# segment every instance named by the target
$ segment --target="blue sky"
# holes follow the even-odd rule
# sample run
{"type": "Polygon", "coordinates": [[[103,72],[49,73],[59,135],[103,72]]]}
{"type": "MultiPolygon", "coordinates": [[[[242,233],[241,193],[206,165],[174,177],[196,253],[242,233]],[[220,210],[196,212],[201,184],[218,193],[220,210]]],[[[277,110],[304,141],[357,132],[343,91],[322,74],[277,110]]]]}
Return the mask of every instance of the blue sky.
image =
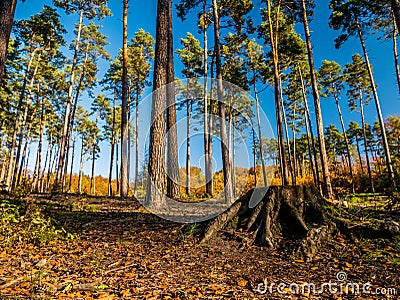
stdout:
{"type": "MultiPolygon", "coordinates": [[[[366,41],[371,61],[373,66],[380,99],[384,116],[395,115],[400,115],[400,98],[396,82],[391,41],[378,41],[376,36],[368,36],[366,41]]],[[[332,30],[328,26],[329,11],[327,1],[317,1],[314,20],[310,25],[316,66],[318,69],[324,59],[336,61],[342,65],[351,61],[351,56],[355,53],[363,53],[358,41],[353,37],[337,51],[334,46],[334,40],[340,33],[332,30]]],[[[132,38],[135,31],[141,27],[155,36],[156,13],[157,0],[137,1],[131,1],[129,11],[129,30],[128,39],[132,38]]],[[[122,1],[110,1],[110,6],[113,16],[96,23],[103,25],[102,31],[108,38],[109,44],[106,48],[112,56],[116,56],[122,44],[122,1]]],[[[187,32],[191,32],[202,41],[202,36],[198,32],[194,13],[183,23],[174,15],[174,41],[175,49],[180,48],[180,38],[184,38],[187,32]]],[[[324,127],[332,123],[339,127],[338,118],[336,107],[332,99],[322,99],[322,111],[324,119],[324,127]]],[[[273,101],[273,91],[270,87],[260,95],[260,103],[273,127],[275,122],[275,115],[273,101]]],[[[37,13],[42,9],[41,5],[35,4],[31,1],[21,2],[19,0],[16,11],[16,19],[29,18],[30,15],[37,13]]],[[[97,164],[96,173],[106,175],[109,159],[107,142],[103,142],[101,146],[102,152],[97,164]]],[[[74,24],[78,19],[78,15],[65,15],[60,9],[59,13],[62,17],[62,21],[68,32],[66,37],[69,44],[73,39],[74,24]]],[[[351,112],[347,107],[345,95],[342,96],[342,106],[346,125],[352,120],[360,122],[359,112],[351,112]]],[[[371,123],[377,120],[375,106],[372,101],[366,108],[366,121],[371,123]]],[[[203,147],[193,147],[194,165],[201,159],[203,147]]],[[[107,61],[100,61],[100,71],[97,77],[101,79],[108,66],[107,61]]],[[[80,104],[87,108],[90,108],[90,98],[83,96],[80,104]]],[[[176,57],[175,61],[176,69],[176,77],[181,77],[180,71],[182,66],[176,57]]],[[[255,0],[255,9],[252,14],[258,19],[259,11],[259,0],[255,0]]],[[[185,160],[185,153],[182,149],[179,154],[182,166],[185,160]]],[[[197,145],[202,142],[200,136],[192,144],[197,145]]],[[[86,163],[85,172],[89,173],[90,164],[86,163]]],[[[215,149],[215,156],[219,154],[219,145],[215,149]]],[[[51,5],[51,1],[46,0],[41,3],[51,5]]],[[[303,33],[301,26],[297,26],[298,32],[303,33]]],[[[71,51],[67,50],[66,56],[71,56],[71,51]]],[[[75,171],[78,163],[76,158],[75,171]]],[[[308,102],[312,103],[311,97],[308,102]]]]}

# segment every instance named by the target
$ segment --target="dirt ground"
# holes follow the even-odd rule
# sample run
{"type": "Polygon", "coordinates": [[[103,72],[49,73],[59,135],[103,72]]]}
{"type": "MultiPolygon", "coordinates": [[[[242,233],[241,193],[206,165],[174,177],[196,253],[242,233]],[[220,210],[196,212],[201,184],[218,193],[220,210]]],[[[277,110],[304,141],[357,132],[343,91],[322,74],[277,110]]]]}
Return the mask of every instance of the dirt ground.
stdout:
{"type": "Polygon", "coordinates": [[[69,196],[57,199],[36,197],[29,200],[35,202],[44,209],[45,213],[53,218],[56,226],[72,234],[68,239],[59,240],[40,246],[22,242],[12,248],[0,246],[0,299],[397,299],[398,295],[381,295],[400,293],[400,243],[396,240],[362,240],[351,243],[342,235],[336,234],[313,262],[308,263],[292,255],[288,247],[283,246],[273,250],[242,244],[240,232],[222,232],[206,245],[198,246],[197,226],[185,226],[160,219],[148,213],[134,200],[122,200],[103,198],[90,198],[69,196]],[[352,284],[358,284],[361,289],[358,293],[352,284]],[[313,283],[317,287],[315,291],[308,289],[313,283]]]}

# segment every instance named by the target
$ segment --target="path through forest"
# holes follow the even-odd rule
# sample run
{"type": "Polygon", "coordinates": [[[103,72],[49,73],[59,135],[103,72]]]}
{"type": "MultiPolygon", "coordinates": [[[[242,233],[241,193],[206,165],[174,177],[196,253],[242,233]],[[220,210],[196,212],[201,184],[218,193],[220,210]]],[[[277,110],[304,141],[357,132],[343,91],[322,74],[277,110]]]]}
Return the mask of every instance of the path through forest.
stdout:
{"type": "Polygon", "coordinates": [[[0,299],[7,299],[383,299],[382,296],[372,295],[334,294],[290,293],[289,284],[315,284],[318,290],[323,283],[335,282],[339,284],[337,276],[347,276],[347,283],[372,283],[372,292],[377,288],[398,288],[400,281],[400,240],[357,240],[351,244],[343,235],[336,235],[325,249],[321,250],[314,262],[308,263],[291,255],[289,247],[273,250],[246,245],[241,238],[240,232],[231,231],[223,232],[206,245],[198,246],[196,233],[199,227],[193,225],[187,226],[162,220],[148,213],[136,201],[104,198],[64,197],[57,199],[34,197],[27,200],[52,217],[56,228],[64,228],[70,234],[68,239],[57,239],[41,245],[29,244],[22,241],[13,247],[0,246],[0,299]],[[260,294],[258,289],[264,281],[269,284],[274,283],[273,293],[260,294]],[[280,282],[288,286],[279,294],[276,289],[280,282]]]}

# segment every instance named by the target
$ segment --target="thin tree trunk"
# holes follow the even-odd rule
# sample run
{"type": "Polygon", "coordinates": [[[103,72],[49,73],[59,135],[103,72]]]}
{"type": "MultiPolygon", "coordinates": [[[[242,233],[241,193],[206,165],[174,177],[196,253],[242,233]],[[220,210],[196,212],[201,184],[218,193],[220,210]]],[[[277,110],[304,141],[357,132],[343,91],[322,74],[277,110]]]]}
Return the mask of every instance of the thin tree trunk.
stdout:
{"type": "Polygon", "coordinates": [[[115,151],[116,157],[116,186],[117,186],[116,190],[116,194],[119,195],[120,193],[120,176],[119,159],[119,141],[117,141],[115,147],[116,145],[116,153],[115,151]]]}
{"type": "MultiPolygon", "coordinates": [[[[312,148],[314,156],[314,163],[310,162],[315,166],[311,167],[313,168],[314,181],[316,181],[315,185],[319,190],[321,193],[321,186],[319,178],[319,171],[317,157],[317,150],[315,146],[314,136],[312,126],[310,110],[308,106],[307,96],[306,91],[306,89],[304,85],[303,73],[301,70],[300,66],[298,66],[299,73],[300,77],[301,90],[302,96],[303,94],[304,107],[306,110],[306,118],[308,122],[308,125],[310,129],[311,141],[312,148]]],[[[311,155],[310,158],[311,160],[311,155]]]]}
{"type": "Polygon", "coordinates": [[[128,64],[127,39],[128,33],[128,0],[123,0],[123,56],[122,79],[122,93],[121,126],[121,181],[120,194],[122,198],[128,197],[128,161],[127,157],[128,153],[128,143],[127,145],[128,127],[127,115],[128,105],[128,72],[127,74],[128,64]]]}
{"type": "MultiPolygon", "coordinates": [[[[347,155],[347,161],[349,169],[350,176],[352,184],[352,189],[354,194],[354,185],[353,178],[354,180],[352,165],[351,154],[349,142],[345,126],[342,113],[341,111],[341,107],[340,107],[338,95],[334,91],[334,97],[339,115],[343,134],[345,142],[347,155]]],[[[335,86],[333,84],[332,88],[335,90],[336,90],[335,86]]]]}
{"type": "MultiPolygon", "coordinates": [[[[368,72],[369,76],[370,84],[372,89],[377,111],[379,123],[381,131],[382,137],[382,141],[385,154],[386,161],[388,172],[389,182],[391,183],[392,187],[396,189],[396,183],[394,175],[392,162],[390,152],[389,145],[387,139],[386,129],[381,109],[375,82],[373,75],[371,66],[365,44],[365,41],[360,27],[358,23],[357,18],[356,21],[359,38],[361,43],[368,72]]],[[[394,0],[391,2],[395,2],[398,4],[398,0],[394,0]]]]}
{"type": "Polygon", "coordinates": [[[311,140],[313,137],[310,138],[309,125],[308,117],[306,115],[305,117],[306,129],[307,141],[307,145],[309,153],[310,166],[312,173],[314,181],[315,186],[318,187],[319,187],[319,183],[317,177],[317,173],[314,164],[315,161],[312,153],[311,140]]]}
{"type": "MultiPolygon", "coordinates": [[[[281,99],[280,82],[279,69],[278,36],[278,28],[276,28],[276,35],[274,34],[273,29],[273,24],[271,16],[271,0],[268,0],[268,14],[270,33],[269,31],[270,38],[273,57],[274,86],[275,106],[277,125],[278,142],[279,150],[280,165],[281,169],[282,183],[284,186],[289,184],[289,180],[287,164],[284,138],[282,117],[281,110],[281,99]]],[[[279,14],[279,12],[276,13],[279,14]]]]}
{"type": "Polygon", "coordinates": [[[333,192],[331,184],[327,153],[326,152],[322,114],[321,110],[319,93],[317,83],[314,65],[314,61],[311,42],[311,36],[308,23],[307,11],[306,9],[305,0],[302,0],[302,7],[303,23],[306,40],[307,49],[310,71],[314,102],[317,127],[318,135],[318,139],[320,151],[321,163],[324,185],[326,195],[330,198],[333,196],[333,192]]]}
{"type": "MultiPolygon", "coordinates": [[[[77,107],[78,101],[82,87],[84,78],[86,74],[86,65],[88,60],[89,48],[89,43],[86,48],[85,54],[85,58],[83,64],[83,69],[80,75],[79,81],[76,90],[75,97],[73,105],[72,113],[70,118],[70,122],[67,134],[67,145],[65,151],[65,158],[64,167],[65,167],[63,176],[62,185],[62,191],[64,192],[66,177],[69,158],[70,140],[72,133],[74,129],[76,111],[77,107]]],[[[73,161],[73,156],[71,161],[71,165],[70,180],[72,175],[73,161]]],[[[70,191],[71,187],[69,187],[70,191]]]]}
{"type": "Polygon", "coordinates": [[[78,26],[76,39],[75,40],[75,44],[73,61],[71,69],[71,73],[69,81],[67,102],[64,117],[64,122],[60,144],[60,152],[58,160],[57,172],[55,181],[56,185],[60,184],[62,180],[64,167],[63,167],[65,160],[65,154],[67,143],[68,128],[70,123],[70,114],[72,102],[72,97],[75,80],[75,75],[78,59],[78,55],[81,36],[82,27],[83,23],[83,10],[81,10],[80,13],[78,26]]]}
{"type": "Polygon", "coordinates": [[[11,190],[11,184],[13,176],[15,155],[15,149],[16,145],[17,137],[20,121],[20,116],[22,112],[22,107],[25,95],[27,83],[28,83],[29,72],[30,72],[35,54],[38,49],[35,49],[31,54],[25,73],[23,82],[18,102],[16,114],[16,120],[15,120],[11,146],[9,150],[10,155],[8,168],[6,184],[8,189],[11,190]]]}
{"type": "Polygon", "coordinates": [[[69,181],[68,192],[71,192],[72,188],[73,175],[73,171],[75,155],[75,148],[77,135],[76,132],[75,132],[73,136],[72,150],[71,159],[70,172],[69,177],[69,181]]]}
{"type": "Polygon", "coordinates": [[[39,192],[39,185],[41,173],[42,155],[43,142],[44,126],[45,118],[44,114],[45,110],[44,100],[42,98],[41,100],[41,111],[39,125],[39,141],[37,153],[37,157],[35,165],[35,170],[34,176],[33,189],[38,192],[39,192]]]}
{"type": "MultiPolygon", "coordinates": [[[[187,105],[187,132],[186,141],[187,145],[186,166],[186,194],[189,196],[191,194],[190,190],[191,186],[190,182],[191,176],[191,151],[190,136],[190,132],[192,108],[191,106],[192,102],[190,98],[190,95],[188,93],[187,105]]],[[[188,91],[189,93],[190,88],[188,86],[188,91]]]]}
{"type": "Polygon", "coordinates": [[[206,184],[207,194],[212,197],[214,193],[213,174],[213,162],[212,157],[213,149],[212,144],[213,146],[213,139],[214,117],[214,110],[215,102],[213,99],[213,88],[214,66],[214,57],[212,57],[211,61],[210,76],[211,80],[210,91],[210,100],[208,124],[208,134],[209,132],[207,143],[207,150],[209,158],[208,161],[208,176],[209,180],[206,184]]]}
{"type": "Polygon", "coordinates": [[[78,179],[78,193],[81,194],[82,192],[82,181],[84,161],[84,141],[82,137],[81,149],[80,158],[80,165],[78,179]]]}
{"type": "MultiPolygon", "coordinates": [[[[17,173],[21,174],[21,170],[18,171],[18,165],[20,162],[20,157],[22,148],[22,144],[25,130],[28,118],[29,106],[30,102],[31,94],[29,93],[26,100],[24,113],[23,116],[21,127],[19,130],[19,134],[18,141],[17,151],[15,159],[15,164],[12,177],[12,190],[14,190],[17,179],[17,173]]],[[[29,84],[30,88],[33,88],[35,78],[38,70],[41,54],[39,54],[37,60],[36,65],[29,84]]]]}
{"type": "Polygon", "coordinates": [[[210,139],[212,139],[212,133],[210,133],[209,128],[208,96],[208,42],[206,22],[205,21],[207,13],[207,0],[203,0],[203,15],[204,19],[203,22],[204,26],[203,31],[204,51],[203,54],[204,76],[204,100],[203,98],[204,104],[204,141],[205,163],[206,190],[206,194],[211,195],[213,194],[212,179],[212,167],[210,171],[210,162],[212,159],[209,152],[209,147],[210,139]]]}
{"type": "Polygon", "coordinates": [[[365,121],[364,112],[363,95],[361,89],[360,91],[360,95],[359,99],[360,103],[360,108],[362,123],[363,137],[364,141],[364,145],[366,160],[368,174],[369,178],[370,186],[370,191],[373,193],[375,193],[375,191],[372,176],[370,161],[369,156],[368,146],[366,134],[366,126],[365,121]]]}
{"type": "Polygon", "coordinates": [[[355,137],[356,139],[356,145],[359,158],[361,170],[361,173],[364,173],[363,164],[361,153],[359,145],[359,140],[357,136],[355,137]]]}
{"type": "Polygon", "coordinates": [[[7,56],[8,44],[10,36],[14,18],[14,16],[17,0],[2,0],[0,3],[0,82],[2,78],[4,71],[4,67],[6,62],[7,56]]]}
{"type": "Polygon", "coordinates": [[[297,167],[296,148],[296,137],[295,124],[296,106],[296,102],[294,102],[294,109],[293,116],[294,116],[292,124],[293,142],[293,177],[292,182],[293,186],[296,186],[297,184],[297,167]]]}
{"type": "Polygon", "coordinates": [[[263,177],[264,184],[265,188],[268,185],[266,172],[265,163],[264,153],[262,136],[261,129],[260,115],[259,102],[258,92],[256,87],[256,83],[254,82],[253,88],[255,96],[255,100],[257,123],[258,132],[259,140],[259,148],[261,161],[263,177]]]}
{"type": "Polygon", "coordinates": [[[223,92],[222,71],[222,67],[220,37],[220,28],[219,13],[217,4],[217,0],[213,0],[214,32],[215,44],[214,49],[215,53],[216,65],[217,91],[218,106],[219,110],[220,124],[220,129],[221,149],[223,166],[225,199],[226,203],[232,204],[234,200],[232,186],[232,181],[231,158],[227,144],[226,124],[225,113],[225,103],[223,103],[223,92]]]}
{"type": "Polygon", "coordinates": [[[393,37],[392,36],[393,42],[393,47],[394,61],[396,73],[396,77],[399,91],[400,94],[400,73],[399,58],[397,46],[397,43],[398,29],[396,25],[396,22],[394,22],[393,37]]]}
{"type": "Polygon", "coordinates": [[[168,134],[167,147],[167,196],[172,199],[179,199],[180,197],[179,171],[178,152],[178,142],[176,122],[175,88],[174,79],[175,81],[174,72],[174,62],[173,39],[172,16],[172,1],[169,1],[168,8],[168,33],[167,37],[168,39],[168,52],[167,79],[166,77],[167,89],[167,129],[168,134]]]}
{"type": "Polygon", "coordinates": [[[136,127],[135,134],[135,172],[134,189],[134,193],[136,197],[136,195],[138,186],[139,176],[139,145],[138,147],[139,139],[139,124],[138,120],[139,116],[139,90],[137,90],[136,95],[135,115],[135,129],[136,127]]]}
{"type": "MultiPolygon", "coordinates": [[[[282,115],[285,131],[287,148],[288,150],[288,162],[290,167],[289,170],[291,174],[292,180],[292,185],[295,185],[293,179],[294,181],[294,174],[293,161],[291,147],[289,133],[286,113],[285,106],[284,104],[282,94],[281,97],[281,105],[282,115]]],[[[281,85],[280,87],[280,91],[282,91],[281,85]]]]}
{"type": "MultiPolygon", "coordinates": [[[[114,97],[113,106],[112,127],[111,139],[110,160],[109,172],[108,185],[108,194],[110,197],[113,196],[112,179],[112,173],[114,162],[115,149],[116,139],[116,105],[117,91],[115,87],[114,90],[114,97]]],[[[117,185],[118,187],[118,182],[117,185]]]]}

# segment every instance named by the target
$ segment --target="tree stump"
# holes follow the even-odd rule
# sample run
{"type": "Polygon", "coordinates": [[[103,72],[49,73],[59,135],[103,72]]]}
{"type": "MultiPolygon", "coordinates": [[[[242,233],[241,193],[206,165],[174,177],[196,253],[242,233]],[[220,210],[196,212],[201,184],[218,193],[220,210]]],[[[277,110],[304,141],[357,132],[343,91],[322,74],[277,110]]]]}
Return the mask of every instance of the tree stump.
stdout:
{"type": "Polygon", "coordinates": [[[274,186],[267,188],[258,188],[248,192],[246,195],[237,201],[225,212],[209,222],[206,227],[202,237],[201,244],[203,244],[210,240],[218,231],[230,228],[243,231],[248,233],[247,243],[272,248],[278,245],[279,241],[283,239],[290,239],[298,242],[296,252],[307,260],[311,260],[317,251],[319,245],[328,239],[329,235],[329,229],[332,224],[324,210],[323,205],[328,203],[314,186],[274,186]]]}

